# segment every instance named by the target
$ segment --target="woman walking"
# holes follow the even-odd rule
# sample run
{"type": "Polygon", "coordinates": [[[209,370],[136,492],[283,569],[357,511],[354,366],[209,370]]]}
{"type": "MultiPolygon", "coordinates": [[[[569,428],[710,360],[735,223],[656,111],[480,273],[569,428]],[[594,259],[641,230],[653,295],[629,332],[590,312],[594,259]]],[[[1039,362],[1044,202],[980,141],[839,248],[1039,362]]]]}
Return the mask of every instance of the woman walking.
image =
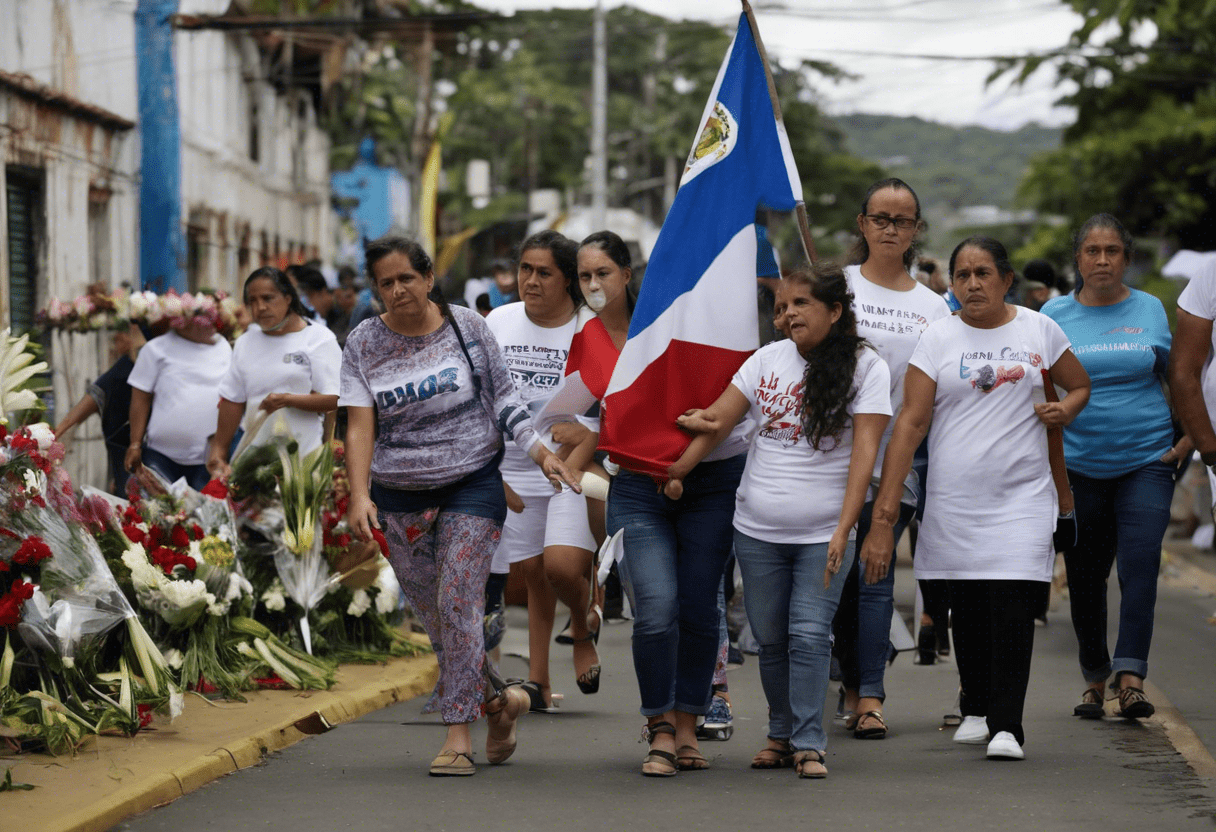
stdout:
{"type": "Polygon", "coordinates": [[[505,433],[538,464],[553,489],[572,481],[567,467],[539,441],[517,396],[495,339],[480,316],[470,310],[451,308],[433,291],[435,280],[430,258],[418,244],[401,238],[384,238],[368,245],[365,260],[387,312],[364,322],[349,336],[343,357],[340,404],[348,407],[346,458],[350,484],[349,522],[358,539],[370,540],[383,523],[391,563],[407,600],[430,636],[439,663],[438,706],[448,732],[441,750],[430,766],[432,776],[474,774],[469,726],[485,710],[489,724],[486,751],[490,763],[504,762],[515,749],[515,720],[529,705],[528,693],[517,687],[504,687],[486,658],[483,635],[484,591],[491,561],[507,509],[499,467],[505,433]]]}
{"type": "Polygon", "coordinates": [[[324,438],[322,415],[337,409],[341,352],[335,336],[326,326],[311,322],[292,284],[283,272],[270,266],[256,269],[245,281],[244,300],[254,322],[234,344],[231,364],[219,388],[220,399],[218,425],[210,444],[207,467],[213,477],[224,479],[229,475],[229,448],[243,417],[246,433],[252,430],[260,412],[267,414],[249,443],[260,444],[273,436],[280,419],[298,443],[301,456],[320,446],[324,438]]]}
{"type": "Polygon", "coordinates": [[[926,329],[909,361],[902,409],[888,447],[870,529],[861,557],[868,562],[878,557],[878,576],[884,578],[902,493],[916,447],[928,434],[929,466],[925,520],[919,535],[915,568],[917,578],[949,581],[955,648],[960,674],[962,723],[953,737],[957,743],[986,744],[989,758],[1024,759],[1022,714],[1029,677],[1036,613],[1046,602],[1055,556],[1052,537],[1058,512],[1058,497],[1050,469],[1046,430],[1071,423],[1089,398],[1089,380],[1061,328],[1044,315],[1004,302],[1015,275],[1003,245],[990,237],[970,237],[951,254],[949,272],[953,291],[961,304],[960,314],[936,321],[926,329]],[[1068,391],[1060,402],[1044,402],[1046,382],[1068,391]]]}
{"type": "Polygon", "coordinates": [[[1079,283],[1075,293],[1048,301],[1041,310],[1061,326],[1093,383],[1089,404],[1064,431],[1064,449],[1077,517],[1077,543],[1064,551],[1073,626],[1078,640],[1081,672],[1087,686],[1073,715],[1098,720],[1104,715],[1104,686],[1110,677],[1119,701],[1119,716],[1135,719],[1151,716],[1155,709],[1143,692],[1152,635],[1162,540],[1168,526],[1178,460],[1185,459],[1192,447],[1185,438],[1175,446],[1170,407],[1163,388],[1172,338],[1164,308],[1157,298],[1123,284],[1132,245],[1131,234],[1110,214],[1097,214],[1082,224],[1073,244],[1079,283]],[[1113,662],[1107,644],[1107,583],[1112,564],[1117,564],[1121,595],[1118,633],[1113,662]]]}
{"type": "Polygon", "coordinates": [[[748,618],[760,646],[760,675],[769,707],[768,744],[751,761],[754,768],[795,766],[800,777],[818,779],[827,775],[822,714],[829,673],[831,624],[854,556],[854,529],[862,509],[883,432],[890,417],[890,374],[884,362],[859,334],[847,281],[839,267],[819,265],[811,272],[795,272],[784,279],[778,289],[790,338],[763,347],[744,363],[723,395],[708,409],[689,411],[677,421],[689,430],[715,429],[697,437],[671,471],[673,478],[682,479],[702,455],[725,436],[746,415],[761,426],[749,450],[734,512],[734,546],[743,577],[748,618]]]}
{"type": "MultiPolygon", "coordinates": [[[[903,400],[904,379],[911,354],[927,325],[950,314],[945,300],[910,276],[910,270],[916,261],[915,239],[923,226],[919,201],[911,186],[895,178],[878,181],[867,191],[857,221],[860,237],[845,272],[854,301],[858,333],[870,343],[889,367],[891,404],[894,415],[882,437],[874,470],[874,481],[880,476],[883,456],[903,400]]],[[[846,710],[853,713],[846,724],[858,739],[884,739],[888,729],[883,713],[885,699],[884,676],[890,649],[890,632],[894,602],[894,548],[887,554],[883,577],[878,578],[878,563],[859,560],[848,574],[835,622],[836,650],[841,659],[846,710]]],[[[893,532],[895,545],[913,516],[924,485],[916,470],[908,475],[893,532]]],[[[873,502],[865,503],[857,527],[858,547],[862,546],[870,526],[873,502]]]]}
{"type": "MultiPolygon", "coordinates": [[[[521,449],[507,448],[501,467],[508,488],[510,509],[492,567],[497,582],[490,594],[497,597],[513,562],[520,564],[528,591],[529,648],[529,678],[526,684],[536,711],[554,708],[548,658],[558,598],[574,612],[571,624],[576,681],[583,693],[598,692],[600,667],[596,644],[599,630],[588,630],[587,615],[590,599],[588,579],[595,543],[589,527],[586,499],[582,493],[567,489],[555,493],[521,449]]],[[[520,249],[518,286],[523,301],[496,307],[485,320],[503,353],[503,360],[517,382],[521,399],[533,415],[539,414],[558,387],[580,314],[592,315],[583,307],[578,285],[576,244],[556,231],[543,231],[526,238],[520,249]]],[[[553,437],[542,436],[542,445],[553,437]]]]}

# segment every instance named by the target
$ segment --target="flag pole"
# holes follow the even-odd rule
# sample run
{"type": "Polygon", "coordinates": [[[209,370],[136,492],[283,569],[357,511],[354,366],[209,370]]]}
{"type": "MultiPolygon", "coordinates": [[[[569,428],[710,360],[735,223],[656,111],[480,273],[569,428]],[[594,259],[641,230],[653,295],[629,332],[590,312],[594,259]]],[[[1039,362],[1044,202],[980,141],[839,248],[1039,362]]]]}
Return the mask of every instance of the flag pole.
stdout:
{"type": "MultiPolygon", "coordinates": [[[[761,58],[767,82],[774,115],[777,122],[783,124],[783,118],[779,99],[774,79],[770,70],[768,58],[751,5],[748,0],[741,0],[743,10],[748,20],[757,49],[761,58]]],[[[805,255],[809,263],[814,263],[817,258],[817,254],[812,237],[805,203],[801,200],[796,203],[795,214],[805,255]]]]}

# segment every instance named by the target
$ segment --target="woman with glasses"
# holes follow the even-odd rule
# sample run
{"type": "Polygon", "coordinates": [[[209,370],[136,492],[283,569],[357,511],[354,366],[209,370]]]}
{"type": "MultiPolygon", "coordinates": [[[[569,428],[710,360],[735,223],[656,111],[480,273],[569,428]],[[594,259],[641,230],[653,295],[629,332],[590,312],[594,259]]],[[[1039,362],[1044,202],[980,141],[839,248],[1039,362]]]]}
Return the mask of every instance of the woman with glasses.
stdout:
{"type": "MultiPolygon", "coordinates": [[[[856,220],[860,236],[851,253],[851,265],[845,268],[857,321],[857,332],[871,344],[890,369],[890,394],[893,413],[897,418],[903,398],[904,379],[910,356],[927,325],[950,314],[944,299],[913,278],[910,271],[916,260],[916,237],[923,226],[919,201],[911,186],[897,178],[877,181],[867,192],[856,220]]],[[[883,717],[884,674],[890,647],[889,636],[893,606],[894,572],[890,567],[895,557],[894,547],[881,563],[859,559],[848,575],[835,621],[836,649],[844,675],[845,709],[853,712],[846,723],[857,739],[884,739],[888,729],[883,717]]],[[[923,468],[908,475],[893,532],[895,544],[913,516],[923,480],[923,468]]],[[[869,528],[874,502],[868,501],[862,509],[857,532],[859,550],[869,528]]],[[[890,440],[894,417],[883,433],[874,470],[875,480],[880,475],[885,448],[890,440]]]]}

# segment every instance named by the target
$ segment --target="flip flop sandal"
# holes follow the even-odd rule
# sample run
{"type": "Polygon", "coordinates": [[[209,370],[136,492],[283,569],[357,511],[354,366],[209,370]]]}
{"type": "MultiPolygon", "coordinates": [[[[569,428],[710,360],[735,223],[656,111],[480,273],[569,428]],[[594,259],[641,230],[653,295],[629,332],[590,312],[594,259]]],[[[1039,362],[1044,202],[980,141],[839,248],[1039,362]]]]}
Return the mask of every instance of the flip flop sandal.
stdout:
{"type": "Polygon", "coordinates": [[[709,760],[696,748],[692,746],[686,745],[677,749],[676,764],[678,770],[683,771],[688,771],[705,770],[710,768],[709,760]]]}
{"type": "Polygon", "coordinates": [[[881,711],[872,710],[859,715],[854,727],[853,736],[857,739],[884,739],[889,731],[881,711]],[[871,727],[862,727],[867,720],[871,723],[871,727]],[[873,721],[877,721],[878,725],[873,725],[873,721]]]}

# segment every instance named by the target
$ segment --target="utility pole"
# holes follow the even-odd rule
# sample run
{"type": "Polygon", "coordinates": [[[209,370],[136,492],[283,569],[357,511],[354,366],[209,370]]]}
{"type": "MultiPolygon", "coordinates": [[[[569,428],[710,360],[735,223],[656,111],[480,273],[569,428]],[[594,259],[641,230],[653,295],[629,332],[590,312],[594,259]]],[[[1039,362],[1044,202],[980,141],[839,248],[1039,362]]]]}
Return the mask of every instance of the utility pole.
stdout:
{"type": "Polygon", "coordinates": [[[605,14],[602,0],[597,0],[594,16],[594,27],[592,111],[592,131],[591,140],[592,162],[591,170],[592,182],[592,205],[591,224],[594,231],[606,228],[607,193],[607,55],[605,14]]]}

